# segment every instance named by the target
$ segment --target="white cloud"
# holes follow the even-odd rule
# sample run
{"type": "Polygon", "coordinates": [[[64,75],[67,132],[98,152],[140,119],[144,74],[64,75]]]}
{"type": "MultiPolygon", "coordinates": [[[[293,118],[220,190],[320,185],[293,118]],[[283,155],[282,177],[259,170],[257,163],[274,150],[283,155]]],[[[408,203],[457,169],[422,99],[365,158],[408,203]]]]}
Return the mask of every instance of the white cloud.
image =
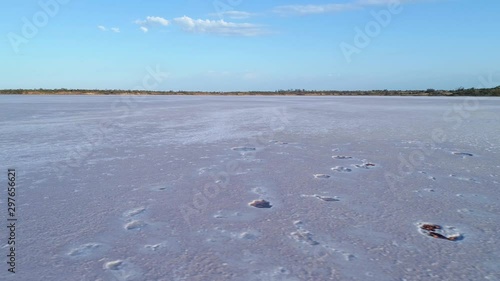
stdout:
{"type": "Polygon", "coordinates": [[[111,32],[120,33],[120,29],[118,27],[114,27],[108,28],[104,26],[100,25],[96,27],[98,28],[98,29],[104,32],[111,31],[111,32]]]}
{"type": "Polygon", "coordinates": [[[245,80],[254,80],[259,78],[260,77],[258,73],[254,72],[247,72],[243,74],[242,77],[245,80]]]}
{"type": "Polygon", "coordinates": [[[255,14],[247,12],[241,11],[232,10],[230,11],[225,11],[217,13],[211,14],[209,15],[213,16],[217,16],[221,18],[226,17],[227,17],[231,19],[246,19],[251,17],[255,15],[255,14]]]}
{"type": "Polygon", "coordinates": [[[392,3],[397,4],[401,4],[405,2],[420,2],[426,0],[355,0],[345,3],[318,4],[300,5],[286,5],[278,6],[272,10],[274,12],[283,15],[300,15],[319,14],[339,12],[361,8],[368,6],[383,5],[391,4],[392,3]]]}
{"type": "Polygon", "coordinates": [[[266,32],[261,26],[253,24],[247,23],[239,23],[227,22],[223,20],[208,20],[196,19],[196,20],[186,16],[176,18],[172,21],[178,25],[184,30],[189,32],[200,33],[208,33],[221,35],[244,36],[253,36],[265,34],[266,32]]]}
{"type": "Polygon", "coordinates": [[[156,26],[167,26],[171,23],[168,20],[161,17],[155,16],[149,16],[144,20],[137,20],[133,22],[138,25],[139,25],[141,30],[144,32],[148,32],[151,27],[156,26]]]}
{"type": "Polygon", "coordinates": [[[276,13],[285,15],[290,14],[306,15],[307,14],[320,14],[325,13],[340,12],[356,8],[356,5],[352,3],[346,3],[342,4],[334,4],[312,5],[289,5],[279,6],[272,10],[276,13]]]}
{"type": "MultiPolygon", "coordinates": [[[[384,5],[392,3],[400,3],[413,1],[411,0],[358,0],[357,3],[359,5],[384,5]]],[[[418,1],[419,0],[412,0],[414,1],[418,1]]]]}

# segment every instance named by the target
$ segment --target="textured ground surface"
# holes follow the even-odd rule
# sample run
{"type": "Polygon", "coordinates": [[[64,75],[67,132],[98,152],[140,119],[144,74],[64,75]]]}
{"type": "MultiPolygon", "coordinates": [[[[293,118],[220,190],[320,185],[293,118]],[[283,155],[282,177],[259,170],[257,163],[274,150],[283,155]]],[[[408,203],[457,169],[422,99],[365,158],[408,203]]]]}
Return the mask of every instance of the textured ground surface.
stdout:
{"type": "MultiPolygon", "coordinates": [[[[1,247],[0,280],[397,280],[499,280],[500,266],[500,105],[500,99],[388,97],[236,97],[0,96],[0,167],[4,175],[8,168],[17,168],[17,274],[7,273],[7,247],[1,247]]],[[[6,224],[6,179],[1,177],[0,218],[6,224]]],[[[1,227],[1,244],[6,244],[6,227],[1,227]]]]}

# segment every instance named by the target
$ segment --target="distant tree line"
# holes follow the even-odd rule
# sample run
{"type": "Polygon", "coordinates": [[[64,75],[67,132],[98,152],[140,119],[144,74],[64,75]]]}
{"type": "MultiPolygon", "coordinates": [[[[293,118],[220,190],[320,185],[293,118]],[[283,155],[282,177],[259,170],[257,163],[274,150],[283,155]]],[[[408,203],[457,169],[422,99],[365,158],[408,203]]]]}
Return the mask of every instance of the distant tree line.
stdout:
{"type": "Polygon", "coordinates": [[[498,86],[494,88],[483,88],[479,89],[473,88],[466,89],[462,88],[459,88],[453,91],[453,95],[456,96],[500,96],[500,86],[498,86]]]}
{"type": "Polygon", "coordinates": [[[298,95],[321,96],[500,96],[500,86],[493,88],[479,88],[481,89],[471,88],[468,89],[460,88],[453,90],[437,90],[433,89],[421,90],[386,90],[352,91],[316,90],[293,89],[270,91],[231,91],[227,92],[213,91],[206,92],[198,91],[149,91],[127,90],[113,90],[67,89],[63,88],[59,89],[14,89],[0,90],[0,94],[5,95],[298,95]]]}

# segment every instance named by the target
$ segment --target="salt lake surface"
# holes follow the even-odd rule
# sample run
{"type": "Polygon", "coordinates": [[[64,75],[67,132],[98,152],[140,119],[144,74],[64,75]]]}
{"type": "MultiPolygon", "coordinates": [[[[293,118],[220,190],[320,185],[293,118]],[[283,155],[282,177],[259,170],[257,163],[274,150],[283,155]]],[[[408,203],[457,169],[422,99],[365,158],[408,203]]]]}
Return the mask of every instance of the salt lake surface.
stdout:
{"type": "Polygon", "coordinates": [[[0,280],[355,280],[500,280],[500,98],[404,97],[219,97],[197,96],[0,96],[0,223],[1,227],[0,280]],[[16,274],[8,273],[7,171],[16,168],[16,274]],[[270,202],[253,204],[248,203],[261,199],[270,202]]]}

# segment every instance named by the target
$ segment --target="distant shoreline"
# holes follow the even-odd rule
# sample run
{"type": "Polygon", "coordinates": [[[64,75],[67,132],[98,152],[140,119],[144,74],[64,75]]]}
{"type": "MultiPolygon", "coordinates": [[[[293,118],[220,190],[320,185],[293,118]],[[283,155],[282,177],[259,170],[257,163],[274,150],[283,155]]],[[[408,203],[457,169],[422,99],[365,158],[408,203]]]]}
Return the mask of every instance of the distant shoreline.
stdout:
{"type": "Polygon", "coordinates": [[[320,90],[316,91],[296,89],[292,90],[262,91],[238,91],[218,92],[214,91],[210,92],[206,91],[150,91],[116,90],[96,90],[74,89],[22,89],[0,90],[0,95],[173,95],[210,96],[486,96],[500,96],[500,86],[493,88],[489,88],[477,89],[473,88],[467,89],[461,88],[454,90],[436,90],[432,89],[422,90],[381,90],[359,91],[336,91],[328,90],[322,91],[320,90]]]}

